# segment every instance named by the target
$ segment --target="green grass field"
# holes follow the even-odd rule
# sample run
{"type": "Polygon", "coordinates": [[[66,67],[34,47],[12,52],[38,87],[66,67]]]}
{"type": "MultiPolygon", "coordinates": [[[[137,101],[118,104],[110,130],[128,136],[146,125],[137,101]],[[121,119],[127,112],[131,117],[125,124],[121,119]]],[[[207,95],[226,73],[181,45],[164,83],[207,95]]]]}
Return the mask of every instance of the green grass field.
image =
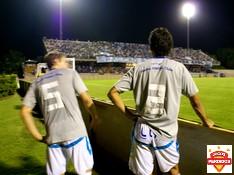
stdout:
{"type": "MultiPolygon", "coordinates": [[[[22,124],[22,122],[19,116],[19,111],[21,103],[19,96],[16,95],[0,100],[0,119],[1,117],[0,123],[1,127],[0,128],[0,135],[1,141],[0,148],[1,152],[0,161],[0,174],[20,174],[24,175],[28,174],[44,174],[45,150],[45,145],[36,143],[30,136],[26,131],[22,124]]],[[[38,121],[36,125],[41,125],[38,121]]]]}
{"type": "MultiPolygon", "coordinates": [[[[207,115],[214,121],[217,126],[227,129],[230,129],[234,130],[234,90],[234,78],[195,78],[195,81],[199,89],[200,93],[201,100],[206,109],[207,115]]],[[[109,101],[108,100],[106,95],[108,91],[113,85],[117,80],[86,80],[85,82],[90,92],[91,96],[105,101],[109,101]]],[[[183,96],[182,98],[180,112],[179,117],[186,119],[193,121],[200,121],[193,111],[188,99],[183,96]]],[[[131,92],[126,92],[128,93],[121,94],[126,104],[131,107],[135,106],[132,94],[131,92]]]]}

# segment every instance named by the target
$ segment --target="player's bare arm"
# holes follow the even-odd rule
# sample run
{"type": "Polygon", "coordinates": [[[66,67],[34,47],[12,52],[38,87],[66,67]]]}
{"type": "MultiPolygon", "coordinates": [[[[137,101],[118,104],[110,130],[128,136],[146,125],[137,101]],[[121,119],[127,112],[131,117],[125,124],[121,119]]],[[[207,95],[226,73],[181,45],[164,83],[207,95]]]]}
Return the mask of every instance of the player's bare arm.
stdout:
{"type": "Polygon", "coordinates": [[[199,117],[203,123],[203,125],[210,128],[213,127],[214,123],[214,122],[207,117],[206,114],[204,107],[201,102],[198,94],[194,94],[196,95],[189,97],[191,104],[194,110],[199,117]]]}
{"type": "Polygon", "coordinates": [[[32,110],[31,108],[24,105],[23,104],[21,111],[21,117],[26,127],[30,133],[34,138],[36,140],[41,142],[45,142],[44,139],[44,138],[39,131],[36,126],[32,115],[32,110]]]}
{"type": "Polygon", "coordinates": [[[126,107],[121,97],[120,96],[120,92],[114,87],[112,87],[108,93],[108,96],[109,98],[112,102],[121,112],[125,114],[126,117],[134,121],[136,121],[137,117],[138,116],[134,114],[127,108],[126,107]]]}
{"type": "Polygon", "coordinates": [[[109,98],[113,103],[121,112],[125,114],[125,105],[123,101],[120,96],[120,92],[118,92],[118,90],[114,87],[112,87],[108,93],[109,94],[107,94],[109,98]]]}
{"type": "Polygon", "coordinates": [[[79,96],[87,112],[91,115],[92,119],[90,124],[90,128],[94,129],[95,132],[97,126],[99,122],[99,118],[96,110],[95,104],[94,104],[92,99],[88,93],[89,92],[84,92],[79,95],[79,96]]]}

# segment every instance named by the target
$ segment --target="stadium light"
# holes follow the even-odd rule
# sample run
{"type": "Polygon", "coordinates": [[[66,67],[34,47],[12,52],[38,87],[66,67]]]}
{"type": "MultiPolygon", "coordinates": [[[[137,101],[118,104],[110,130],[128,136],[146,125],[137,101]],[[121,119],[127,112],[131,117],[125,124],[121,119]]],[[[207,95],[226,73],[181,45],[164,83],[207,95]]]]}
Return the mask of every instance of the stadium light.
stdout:
{"type": "Polygon", "coordinates": [[[63,11],[64,7],[63,6],[65,2],[67,4],[75,1],[71,0],[56,0],[56,2],[59,2],[59,39],[62,40],[63,38],[63,11]]]}
{"type": "Polygon", "coordinates": [[[189,56],[190,39],[190,30],[189,32],[190,26],[190,20],[195,14],[196,10],[195,5],[189,2],[188,2],[184,4],[183,3],[182,10],[182,14],[185,18],[186,16],[187,22],[187,52],[189,53],[187,53],[189,56]]]}
{"type": "Polygon", "coordinates": [[[63,0],[59,0],[59,39],[62,40],[63,38],[63,0]]]}
{"type": "Polygon", "coordinates": [[[63,38],[63,1],[71,1],[69,0],[59,0],[59,39],[62,40],[63,38]]]}
{"type": "Polygon", "coordinates": [[[185,3],[182,8],[182,12],[183,16],[187,18],[188,19],[189,19],[195,15],[195,5],[191,3],[185,3]]]}

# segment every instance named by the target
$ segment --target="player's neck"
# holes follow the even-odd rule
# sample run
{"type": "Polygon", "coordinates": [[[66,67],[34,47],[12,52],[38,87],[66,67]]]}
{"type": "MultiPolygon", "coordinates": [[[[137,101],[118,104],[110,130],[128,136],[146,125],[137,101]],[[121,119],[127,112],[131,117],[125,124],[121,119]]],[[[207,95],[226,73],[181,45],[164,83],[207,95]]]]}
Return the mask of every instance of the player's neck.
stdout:
{"type": "Polygon", "coordinates": [[[63,65],[55,65],[50,69],[66,69],[67,67],[63,65]]]}

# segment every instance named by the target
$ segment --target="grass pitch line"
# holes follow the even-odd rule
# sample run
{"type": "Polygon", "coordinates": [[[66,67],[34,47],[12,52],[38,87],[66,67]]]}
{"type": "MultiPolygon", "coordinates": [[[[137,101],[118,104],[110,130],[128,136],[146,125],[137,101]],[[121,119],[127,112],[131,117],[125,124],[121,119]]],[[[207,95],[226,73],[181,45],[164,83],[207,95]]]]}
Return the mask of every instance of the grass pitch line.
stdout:
{"type": "MultiPolygon", "coordinates": [[[[181,118],[178,118],[178,121],[180,121],[190,124],[202,126],[203,125],[199,122],[192,121],[181,118]]],[[[225,129],[218,126],[214,125],[214,127],[210,129],[219,130],[217,131],[222,131],[234,134],[234,130],[225,129]]]]}

